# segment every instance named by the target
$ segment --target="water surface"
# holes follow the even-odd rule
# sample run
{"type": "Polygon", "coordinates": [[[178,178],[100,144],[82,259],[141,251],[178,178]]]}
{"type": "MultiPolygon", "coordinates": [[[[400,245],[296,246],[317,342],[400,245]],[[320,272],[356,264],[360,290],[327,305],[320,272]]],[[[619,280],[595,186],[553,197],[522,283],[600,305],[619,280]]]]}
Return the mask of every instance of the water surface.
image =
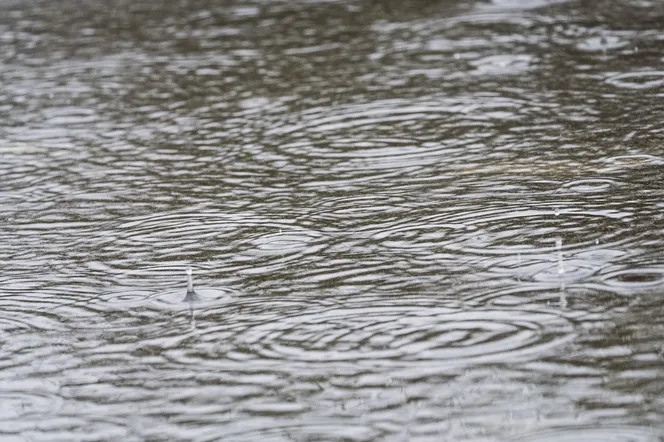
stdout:
{"type": "Polygon", "coordinates": [[[0,436],[6,440],[452,441],[664,441],[663,365],[664,263],[664,148],[662,142],[664,66],[664,11],[658,2],[638,1],[365,1],[105,2],[94,0],[73,3],[33,0],[0,4],[0,269],[0,436]],[[185,303],[185,267],[192,265],[201,302],[185,303]]]}

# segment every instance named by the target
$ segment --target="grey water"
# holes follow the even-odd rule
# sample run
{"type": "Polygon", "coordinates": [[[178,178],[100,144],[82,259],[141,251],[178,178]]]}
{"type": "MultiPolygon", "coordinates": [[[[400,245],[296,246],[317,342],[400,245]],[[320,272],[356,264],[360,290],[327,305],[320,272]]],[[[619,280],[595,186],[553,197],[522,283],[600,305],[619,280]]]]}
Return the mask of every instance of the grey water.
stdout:
{"type": "Polygon", "coordinates": [[[437,0],[390,0],[78,1],[8,0],[0,5],[0,440],[23,441],[662,441],[664,437],[664,11],[662,2],[643,0],[437,0]],[[187,292],[186,267],[192,267],[197,300],[187,292]]]}

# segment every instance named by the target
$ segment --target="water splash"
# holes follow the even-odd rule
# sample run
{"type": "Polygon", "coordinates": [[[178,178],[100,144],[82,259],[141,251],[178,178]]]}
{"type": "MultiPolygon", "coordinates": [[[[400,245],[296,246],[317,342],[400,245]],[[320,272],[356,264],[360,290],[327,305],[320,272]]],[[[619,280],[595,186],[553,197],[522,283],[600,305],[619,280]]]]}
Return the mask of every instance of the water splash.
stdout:
{"type": "Polygon", "coordinates": [[[186,271],[187,279],[187,291],[183,302],[189,302],[191,306],[194,302],[202,301],[200,295],[194,290],[193,281],[192,271],[191,267],[187,267],[186,271]]]}
{"type": "Polygon", "coordinates": [[[562,249],[563,242],[561,237],[556,237],[556,246],[558,258],[558,276],[560,280],[560,305],[563,307],[567,306],[567,302],[565,288],[565,272],[564,259],[562,249]]]}

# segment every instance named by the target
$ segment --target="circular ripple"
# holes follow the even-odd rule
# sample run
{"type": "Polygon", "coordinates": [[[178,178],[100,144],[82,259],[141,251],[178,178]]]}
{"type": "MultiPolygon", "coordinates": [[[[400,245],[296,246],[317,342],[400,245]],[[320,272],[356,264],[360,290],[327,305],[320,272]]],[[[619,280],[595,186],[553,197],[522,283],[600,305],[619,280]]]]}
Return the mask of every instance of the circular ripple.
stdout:
{"type": "MultiPolygon", "coordinates": [[[[236,296],[236,292],[229,288],[196,287],[195,290],[199,297],[195,302],[196,307],[202,309],[212,306],[231,301],[234,296],[236,296]]],[[[190,303],[186,297],[186,291],[181,289],[173,290],[162,291],[151,297],[151,303],[164,308],[174,308],[179,309],[184,304],[190,303]]]]}
{"type": "Polygon", "coordinates": [[[384,228],[374,234],[373,239],[388,248],[438,247],[465,255],[498,256],[516,257],[520,254],[547,253],[555,259],[558,250],[566,254],[581,250],[587,251],[599,247],[604,248],[630,240],[630,213],[611,210],[594,210],[586,208],[562,208],[550,204],[536,207],[529,207],[504,205],[445,214],[440,214],[384,228]],[[557,243],[558,239],[562,242],[559,249],[557,243]]]}
{"type": "Polygon", "coordinates": [[[502,285],[479,290],[474,285],[458,286],[457,290],[463,298],[467,306],[472,306],[494,308],[526,309],[539,307],[546,308],[561,309],[567,319],[577,324],[590,320],[596,320],[598,315],[611,314],[617,310],[624,309],[629,301],[614,291],[608,290],[603,286],[588,283],[561,285],[556,286],[552,284],[540,283],[526,283],[511,281],[502,285]],[[462,296],[467,292],[469,296],[462,296]]]}
{"type": "Polygon", "coordinates": [[[378,440],[381,432],[367,425],[356,424],[342,418],[328,418],[323,422],[318,422],[306,417],[306,424],[299,424],[284,425],[266,419],[247,422],[247,420],[235,423],[231,423],[225,426],[224,437],[220,439],[219,433],[215,431],[196,439],[204,442],[224,440],[236,442],[251,441],[280,442],[290,440],[358,441],[357,442],[378,440]]]}
{"type": "Polygon", "coordinates": [[[615,181],[610,179],[586,179],[582,180],[577,180],[565,183],[555,193],[599,193],[609,191],[619,184],[615,181]]]}
{"type": "Polygon", "coordinates": [[[0,391],[0,400],[3,404],[2,411],[0,411],[0,422],[5,421],[11,421],[22,416],[49,412],[53,410],[55,404],[62,401],[48,395],[41,393],[33,393],[21,391],[0,391]]]}
{"type": "Polygon", "coordinates": [[[299,252],[308,246],[309,243],[316,238],[314,235],[309,235],[305,232],[295,232],[291,233],[281,233],[262,235],[250,241],[251,244],[255,246],[259,253],[262,253],[267,255],[299,252]]]}
{"type": "Polygon", "coordinates": [[[507,254],[541,252],[544,248],[555,252],[557,238],[562,239],[562,251],[585,249],[601,244],[603,247],[621,240],[627,240],[630,231],[629,214],[608,210],[568,209],[559,210],[555,207],[543,208],[500,207],[462,215],[463,220],[467,225],[478,229],[472,234],[466,234],[446,246],[466,253],[503,255],[507,254]]]}
{"type": "Polygon", "coordinates": [[[556,312],[529,310],[494,310],[462,311],[438,308],[390,307],[340,308],[299,314],[251,325],[242,331],[236,338],[259,358],[311,362],[336,361],[345,362],[371,360],[434,361],[455,364],[482,363],[492,361],[513,360],[545,352],[569,340],[572,330],[569,321],[556,312]]]}
{"type": "MultiPolygon", "coordinates": [[[[114,290],[102,294],[97,298],[89,303],[89,306],[94,309],[105,310],[124,310],[128,311],[141,307],[157,307],[158,309],[175,310],[185,309],[190,302],[186,298],[186,287],[177,289],[159,290],[143,290],[128,288],[114,290]]],[[[195,290],[199,297],[194,304],[200,308],[204,308],[226,302],[231,300],[235,293],[232,289],[228,288],[200,287],[196,286],[195,290]]]]}
{"type": "Polygon", "coordinates": [[[295,230],[291,228],[287,231],[276,233],[261,234],[241,245],[239,254],[249,257],[280,257],[282,263],[284,258],[294,259],[304,255],[311,255],[316,253],[323,249],[326,245],[326,237],[313,231],[301,230],[295,230]]]}
{"type": "Polygon", "coordinates": [[[62,325],[53,314],[53,312],[46,312],[43,305],[38,306],[34,303],[25,306],[7,305],[9,303],[0,303],[1,312],[0,313],[0,335],[7,333],[14,333],[18,331],[28,331],[33,330],[48,331],[63,330],[62,325]]]}
{"type": "Polygon", "coordinates": [[[637,89],[647,89],[664,86],[664,71],[647,71],[641,72],[625,73],[613,76],[607,79],[607,83],[620,88],[637,89]]]}
{"type": "Polygon", "coordinates": [[[366,181],[368,175],[385,177],[390,171],[411,170],[429,165],[457,164],[456,159],[463,155],[467,160],[481,149],[475,142],[487,136],[489,122],[473,120],[472,115],[481,114],[478,108],[505,106],[506,102],[496,102],[480,97],[464,98],[435,97],[415,102],[411,100],[382,100],[366,103],[311,109],[294,116],[286,121],[274,121],[266,131],[269,136],[284,141],[274,142],[274,148],[282,155],[299,164],[306,160],[308,167],[321,167],[324,172],[334,172],[335,177],[325,180],[339,180],[338,174],[345,172],[363,172],[361,177],[343,175],[345,179],[358,178],[366,181]],[[444,140],[439,139],[440,130],[449,130],[449,136],[444,140]],[[411,133],[419,133],[418,137],[404,137],[404,127],[411,133]]]}
{"type": "MultiPolygon", "coordinates": [[[[99,246],[115,254],[121,249],[144,250],[150,249],[150,253],[154,253],[155,245],[162,245],[159,251],[159,262],[153,262],[156,268],[162,267],[162,271],[174,271],[165,267],[162,263],[167,261],[176,265],[184,265],[188,262],[205,262],[207,267],[219,270],[254,272],[264,270],[270,263],[277,262],[282,265],[285,260],[291,260],[303,256],[317,254],[325,245],[328,236],[315,230],[298,225],[296,221],[277,217],[271,218],[246,212],[234,213],[223,213],[216,211],[196,211],[192,213],[163,213],[146,217],[138,217],[122,224],[117,234],[110,236],[99,246]]],[[[122,273],[134,265],[128,260],[117,260],[105,263],[104,273],[122,273]]]]}
{"type": "Polygon", "coordinates": [[[14,380],[10,383],[4,382],[0,384],[0,403],[3,405],[0,408],[0,422],[4,422],[8,423],[14,420],[25,416],[44,415],[59,409],[62,405],[62,398],[56,395],[59,388],[57,383],[47,381],[29,380],[14,380]]]}
{"type": "Polygon", "coordinates": [[[664,287],[664,267],[638,267],[636,268],[626,268],[607,272],[600,276],[602,283],[610,289],[623,294],[641,293],[645,291],[649,291],[655,288],[664,287]]]}
{"type": "Polygon", "coordinates": [[[381,242],[382,245],[386,247],[404,249],[420,249],[423,247],[438,245],[447,238],[454,235],[454,232],[470,230],[475,231],[473,227],[461,223],[423,222],[417,224],[395,225],[372,235],[372,240],[381,242]]]}
{"type": "Polygon", "coordinates": [[[195,326],[197,317],[221,315],[220,309],[224,310],[237,293],[229,288],[222,288],[202,286],[195,286],[195,290],[199,297],[193,301],[187,297],[186,284],[181,287],[165,289],[140,289],[133,287],[118,287],[104,292],[92,298],[76,302],[58,309],[61,315],[67,314],[73,321],[71,326],[79,330],[101,330],[105,333],[130,333],[132,337],[137,337],[157,334],[162,336],[169,333],[179,333],[183,327],[195,326]],[[86,318],[82,322],[79,318],[86,318]]]}
{"type": "Polygon", "coordinates": [[[490,55],[469,63],[475,67],[475,75],[521,75],[531,67],[533,62],[534,57],[523,54],[503,54],[499,55],[490,55]]]}
{"type": "Polygon", "coordinates": [[[556,442],[560,441],[571,442],[662,442],[664,435],[662,432],[649,428],[633,426],[622,426],[602,425],[602,427],[592,428],[582,427],[548,430],[535,433],[515,440],[526,442],[556,442]]]}
{"type": "Polygon", "coordinates": [[[631,166],[635,167],[655,165],[660,165],[664,164],[664,158],[658,156],[645,154],[636,154],[632,155],[624,155],[611,157],[604,160],[604,162],[609,164],[615,168],[619,168],[631,166]]]}
{"type": "Polygon", "coordinates": [[[588,52],[601,52],[619,49],[629,45],[629,41],[619,36],[593,36],[585,39],[577,44],[577,49],[588,52]]]}

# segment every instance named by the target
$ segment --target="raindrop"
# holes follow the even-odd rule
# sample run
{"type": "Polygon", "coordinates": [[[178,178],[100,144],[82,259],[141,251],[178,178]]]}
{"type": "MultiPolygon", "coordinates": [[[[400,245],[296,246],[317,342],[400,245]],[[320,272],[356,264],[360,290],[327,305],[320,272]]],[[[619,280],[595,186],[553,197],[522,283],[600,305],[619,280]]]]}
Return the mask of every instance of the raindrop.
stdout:
{"type": "Polygon", "coordinates": [[[192,304],[195,302],[200,301],[201,299],[200,295],[197,294],[194,289],[193,284],[192,271],[191,267],[186,268],[187,280],[187,291],[183,302],[188,302],[192,304]]]}
{"type": "Polygon", "coordinates": [[[560,303],[563,308],[567,305],[567,301],[565,293],[565,273],[564,260],[562,250],[562,238],[557,236],[556,241],[556,245],[558,257],[558,273],[560,280],[560,303]]]}

